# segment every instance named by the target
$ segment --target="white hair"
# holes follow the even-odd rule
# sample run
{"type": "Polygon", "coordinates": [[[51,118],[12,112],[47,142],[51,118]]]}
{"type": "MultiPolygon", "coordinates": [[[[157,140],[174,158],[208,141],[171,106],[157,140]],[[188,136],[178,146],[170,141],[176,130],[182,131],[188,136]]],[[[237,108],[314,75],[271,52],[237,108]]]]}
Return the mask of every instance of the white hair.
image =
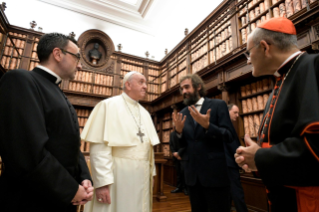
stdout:
{"type": "Polygon", "coordinates": [[[135,71],[131,71],[129,72],[124,76],[123,81],[123,90],[126,90],[125,84],[126,82],[131,80],[133,75],[136,74],[141,74],[139,72],[135,71]]]}
{"type": "Polygon", "coordinates": [[[295,35],[287,34],[279,32],[271,31],[266,29],[260,28],[255,28],[252,32],[249,37],[251,38],[253,42],[256,46],[260,44],[261,43],[259,42],[263,40],[270,44],[275,46],[282,51],[285,52],[289,51],[294,48],[298,48],[297,40],[297,36],[295,35]]]}

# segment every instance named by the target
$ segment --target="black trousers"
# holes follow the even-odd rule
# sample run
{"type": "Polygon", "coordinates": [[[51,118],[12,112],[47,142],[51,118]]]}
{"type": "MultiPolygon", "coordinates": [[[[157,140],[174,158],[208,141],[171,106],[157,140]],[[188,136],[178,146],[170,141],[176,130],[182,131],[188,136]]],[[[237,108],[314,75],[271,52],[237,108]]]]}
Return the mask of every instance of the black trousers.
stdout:
{"type": "Polygon", "coordinates": [[[183,189],[187,189],[187,187],[185,183],[184,170],[182,164],[181,166],[181,161],[175,158],[174,157],[174,162],[176,170],[177,186],[177,188],[183,189]]]}
{"type": "Polygon", "coordinates": [[[248,212],[244,197],[244,193],[240,180],[240,176],[238,168],[236,168],[228,167],[228,172],[231,183],[231,189],[230,206],[233,199],[235,206],[237,212],[248,212]]]}
{"type": "Polygon", "coordinates": [[[200,184],[198,180],[197,183],[193,186],[188,186],[190,198],[192,212],[229,212],[230,210],[229,200],[230,196],[230,186],[224,187],[205,187],[200,184]]]}

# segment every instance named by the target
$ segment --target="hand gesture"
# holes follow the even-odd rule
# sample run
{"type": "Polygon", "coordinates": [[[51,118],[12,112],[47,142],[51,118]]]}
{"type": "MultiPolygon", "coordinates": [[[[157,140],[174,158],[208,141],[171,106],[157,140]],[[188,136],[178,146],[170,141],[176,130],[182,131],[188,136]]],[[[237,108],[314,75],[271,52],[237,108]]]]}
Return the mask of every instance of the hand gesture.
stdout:
{"type": "Polygon", "coordinates": [[[71,201],[73,205],[82,205],[86,203],[88,198],[89,198],[89,196],[84,187],[80,185],[79,186],[78,190],[74,197],[72,201],[71,201]]]}
{"type": "Polygon", "coordinates": [[[174,125],[175,125],[175,129],[178,133],[182,133],[186,119],[186,116],[181,113],[174,113],[172,114],[174,125]]]}
{"type": "Polygon", "coordinates": [[[96,189],[96,197],[98,202],[103,203],[111,204],[111,198],[110,194],[109,185],[107,185],[96,189]]]}
{"type": "Polygon", "coordinates": [[[260,147],[253,141],[252,141],[250,137],[246,134],[244,139],[245,141],[246,147],[244,147],[242,146],[237,149],[235,155],[234,155],[236,163],[246,171],[246,172],[257,171],[257,168],[254,159],[256,153],[259,148],[260,150],[260,147]]]}
{"type": "Polygon", "coordinates": [[[188,109],[190,113],[190,114],[197,123],[201,125],[204,129],[208,129],[209,128],[209,124],[210,116],[211,109],[208,109],[206,113],[207,114],[202,114],[196,109],[194,105],[190,106],[189,105],[188,109]]]}

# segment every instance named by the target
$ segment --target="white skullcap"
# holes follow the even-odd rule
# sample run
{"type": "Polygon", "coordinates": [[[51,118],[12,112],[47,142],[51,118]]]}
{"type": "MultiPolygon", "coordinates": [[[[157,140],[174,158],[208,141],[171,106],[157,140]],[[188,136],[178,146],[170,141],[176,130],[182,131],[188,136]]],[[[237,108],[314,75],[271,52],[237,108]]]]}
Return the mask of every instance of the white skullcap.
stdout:
{"type": "Polygon", "coordinates": [[[134,74],[141,74],[139,72],[135,71],[131,71],[129,72],[124,76],[123,81],[123,86],[124,86],[128,79],[134,74]]]}

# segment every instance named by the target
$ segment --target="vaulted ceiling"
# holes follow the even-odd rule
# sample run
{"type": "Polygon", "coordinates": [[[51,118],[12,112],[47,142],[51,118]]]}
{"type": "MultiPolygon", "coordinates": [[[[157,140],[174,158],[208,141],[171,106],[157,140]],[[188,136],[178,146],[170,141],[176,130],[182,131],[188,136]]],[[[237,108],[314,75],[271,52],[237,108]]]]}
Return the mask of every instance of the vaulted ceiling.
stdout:
{"type": "Polygon", "coordinates": [[[145,52],[148,51],[151,59],[159,61],[164,57],[166,47],[170,52],[185,37],[184,33],[185,27],[190,32],[208,16],[223,0],[9,0],[7,3],[7,8],[5,12],[9,20],[10,24],[26,28],[29,28],[29,23],[34,20],[38,23],[38,26],[43,28],[43,33],[54,32],[59,32],[67,34],[74,31],[77,39],[84,31],[91,29],[98,29],[103,31],[110,36],[116,46],[121,43],[123,52],[141,57],[145,57],[145,52]]]}
{"type": "Polygon", "coordinates": [[[125,27],[141,32],[146,33],[152,35],[156,35],[152,27],[152,21],[148,20],[148,15],[160,0],[38,0],[47,3],[70,10],[83,14],[125,27]]]}

